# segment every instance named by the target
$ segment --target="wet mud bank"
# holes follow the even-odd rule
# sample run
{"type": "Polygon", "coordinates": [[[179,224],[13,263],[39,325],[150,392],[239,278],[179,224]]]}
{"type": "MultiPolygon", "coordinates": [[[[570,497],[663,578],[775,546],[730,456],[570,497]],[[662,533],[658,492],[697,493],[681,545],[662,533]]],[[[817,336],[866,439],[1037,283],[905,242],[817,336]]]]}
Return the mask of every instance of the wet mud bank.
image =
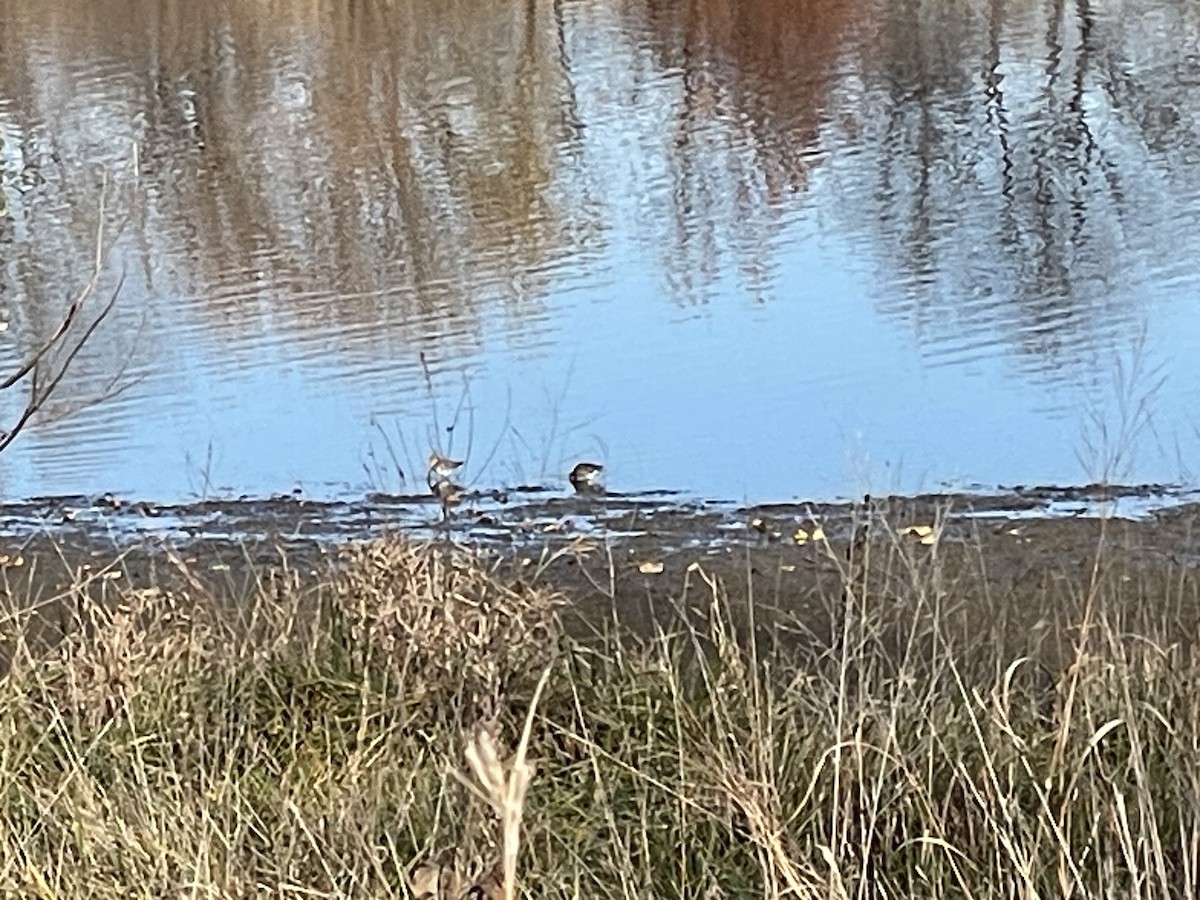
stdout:
{"type": "Polygon", "coordinates": [[[9,608],[37,606],[50,622],[85,591],[90,597],[130,590],[210,590],[235,601],[274,579],[314,583],[338,567],[340,545],[394,533],[482,549],[514,584],[549,584],[566,594],[572,629],[584,633],[616,626],[649,637],[686,619],[701,621],[713,614],[713,598],[721,597],[722,614],[753,628],[763,640],[785,639],[835,650],[850,617],[874,617],[881,642],[899,647],[916,618],[934,619],[946,639],[983,635],[1052,662],[1070,658],[1095,597],[1135,614],[1152,605],[1158,618],[1173,623],[1180,639],[1190,639],[1200,618],[1197,543],[1200,506],[1192,497],[1152,487],[1132,488],[1023,488],[996,495],[925,495],[828,504],[781,504],[753,507],[686,501],[670,494],[583,497],[528,493],[501,501],[489,496],[470,497],[447,521],[428,498],[378,495],[353,502],[319,502],[296,496],[158,506],[111,497],[39,499],[0,508],[0,573],[9,608]]]}

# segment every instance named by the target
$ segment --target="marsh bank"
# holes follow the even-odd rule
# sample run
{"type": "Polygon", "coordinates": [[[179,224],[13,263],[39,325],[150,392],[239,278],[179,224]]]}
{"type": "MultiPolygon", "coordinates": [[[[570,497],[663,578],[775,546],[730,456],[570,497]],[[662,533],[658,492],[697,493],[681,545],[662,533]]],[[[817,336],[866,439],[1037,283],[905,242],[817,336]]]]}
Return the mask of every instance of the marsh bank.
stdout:
{"type": "MultiPolygon", "coordinates": [[[[292,498],[177,508],[56,500],[7,509],[1,572],[13,617],[4,619],[0,689],[6,816],[0,819],[0,847],[30,865],[0,870],[0,888],[20,896],[173,895],[202,881],[212,896],[312,893],[333,897],[496,898],[497,835],[497,808],[463,783],[464,755],[482,732],[512,748],[525,727],[533,782],[519,827],[521,896],[600,897],[651,897],[838,896],[1013,896],[1016,878],[1039,895],[1194,897],[1196,882],[1185,831],[1197,820],[1197,580],[1192,538],[1199,508],[1182,500],[1155,513],[1156,490],[1025,491],[1007,498],[927,497],[854,504],[743,509],[644,497],[510,499],[501,511],[468,508],[444,528],[430,505],[420,526],[404,524],[396,497],[348,505],[373,524],[348,534],[345,508],[292,498]],[[1129,864],[1130,847],[1145,848],[1145,866],[1129,864]]],[[[506,780],[518,767],[503,748],[496,762],[506,780]]]]}
{"type": "Polygon", "coordinates": [[[549,585],[565,594],[573,627],[587,631],[616,624],[647,635],[679,615],[700,615],[718,583],[738,616],[754,618],[758,626],[817,645],[833,644],[848,590],[905,618],[914,602],[934,605],[944,627],[976,631],[1057,657],[1070,651],[1063,602],[1105,588],[1113,598],[1155,604],[1188,635],[1200,615],[1195,536],[1200,528],[1200,502],[1155,486],[1117,488],[1022,488],[1002,494],[867,498],[865,502],[756,506],[682,501],[670,495],[567,497],[532,491],[504,499],[478,495],[446,523],[427,497],[374,495],[355,502],[322,502],[291,495],[265,499],[212,500],[168,507],[104,496],[40,499],[0,509],[0,557],[9,603],[55,606],[82,583],[123,591],[199,584],[235,601],[272,578],[314,581],[337,569],[339,548],[389,534],[480,549],[511,583],[549,585]]]}

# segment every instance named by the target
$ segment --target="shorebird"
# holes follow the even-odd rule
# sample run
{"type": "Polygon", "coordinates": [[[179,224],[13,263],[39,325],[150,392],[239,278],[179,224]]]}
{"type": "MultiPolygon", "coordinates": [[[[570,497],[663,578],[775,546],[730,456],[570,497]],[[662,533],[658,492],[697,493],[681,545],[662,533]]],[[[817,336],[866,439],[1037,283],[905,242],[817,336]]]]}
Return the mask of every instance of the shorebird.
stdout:
{"type": "Polygon", "coordinates": [[[428,458],[427,483],[432,493],[438,500],[441,505],[443,520],[448,520],[450,508],[457,505],[462,501],[464,488],[453,480],[452,475],[464,465],[464,461],[452,459],[433,451],[428,458]]]}
{"type": "Polygon", "coordinates": [[[569,480],[576,492],[581,493],[596,492],[602,490],[599,479],[603,469],[602,465],[589,462],[580,462],[574,466],[569,475],[569,480]]]}
{"type": "Polygon", "coordinates": [[[464,465],[464,461],[452,459],[441,455],[436,452],[431,452],[428,462],[427,482],[432,490],[435,484],[442,481],[448,481],[453,473],[464,465]]]}

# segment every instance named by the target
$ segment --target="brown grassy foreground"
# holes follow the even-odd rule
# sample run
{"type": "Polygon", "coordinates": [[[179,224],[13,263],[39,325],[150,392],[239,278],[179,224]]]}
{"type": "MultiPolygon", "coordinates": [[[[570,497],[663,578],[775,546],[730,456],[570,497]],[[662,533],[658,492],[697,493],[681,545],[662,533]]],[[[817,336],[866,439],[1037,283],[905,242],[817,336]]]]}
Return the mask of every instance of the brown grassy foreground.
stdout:
{"type": "Polygon", "coordinates": [[[845,595],[830,599],[840,624],[833,647],[780,639],[745,640],[746,610],[733,609],[721,584],[694,568],[678,599],[697,616],[665,614],[658,633],[571,638],[560,623],[561,597],[474,553],[389,540],[345,551],[334,571],[310,583],[286,576],[267,578],[239,605],[216,598],[195,582],[181,590],[114,588],[98,578],[74,588],[66,640],[27,641],[29,615],[16,595],[4,629],[11,669],[0,685],[0,892],[26,897],[503,897],[506,856],[523,897],[1190,897],[1200,887],[1200,659],[1166,597],[1129,595],[1145,584],[1097,563],[1082,581],[1060,583],[1056,626],[1071,649],[1065,668],[1021,656],[983,630],[963,637],[942,620],[950,601],[936,565],[911,566],[904,595],[878,593],[848,565],[845,595]],[[524,735],[528,766],[510,756],[524,735]]]}

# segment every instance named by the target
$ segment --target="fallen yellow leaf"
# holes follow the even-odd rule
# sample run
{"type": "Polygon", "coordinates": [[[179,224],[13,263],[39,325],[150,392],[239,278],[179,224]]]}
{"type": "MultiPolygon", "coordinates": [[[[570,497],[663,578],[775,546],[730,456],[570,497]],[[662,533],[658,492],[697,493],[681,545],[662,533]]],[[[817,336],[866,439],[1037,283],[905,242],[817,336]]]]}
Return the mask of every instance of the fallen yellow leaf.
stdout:
{"type": "Polygon", "coordinates": [[[924,546],[931,546],[937,543],[938,536],[933,526],[921,524],[907,526],[899,530],[898,534],[905,536],[910,536],[915,538],[924,546]]]}

